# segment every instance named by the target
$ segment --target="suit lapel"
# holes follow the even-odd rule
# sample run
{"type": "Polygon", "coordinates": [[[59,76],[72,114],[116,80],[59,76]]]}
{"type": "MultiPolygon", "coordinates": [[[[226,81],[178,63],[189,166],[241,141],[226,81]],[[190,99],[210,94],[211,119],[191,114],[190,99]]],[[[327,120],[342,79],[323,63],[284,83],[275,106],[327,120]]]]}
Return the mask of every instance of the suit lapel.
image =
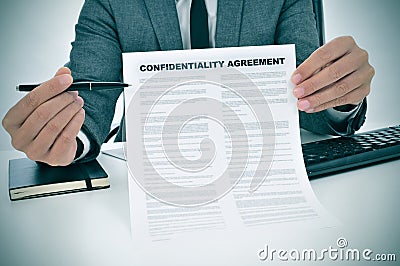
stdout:
{"type": "Polygon", "coordinates": [[[240,31],[242,19],[243,0],[218,0],[217,21],[216,27],[215,46],[218,47],[235,47],[239,46],[240,42],[240,31]]]}
{"type": "Polygon", "coordinates": [[[158,40],[161,50],[176,50],[183,49],[179,23],[176,8],[175,0],[144,0],[154,30],[158,40]]]}

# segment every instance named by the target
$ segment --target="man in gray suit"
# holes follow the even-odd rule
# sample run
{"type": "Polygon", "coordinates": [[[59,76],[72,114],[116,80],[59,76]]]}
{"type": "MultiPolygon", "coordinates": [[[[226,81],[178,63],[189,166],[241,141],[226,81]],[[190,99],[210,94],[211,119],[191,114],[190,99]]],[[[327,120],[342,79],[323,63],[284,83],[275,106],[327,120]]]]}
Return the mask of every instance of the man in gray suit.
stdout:
{"type": "MultiPolygon", "coordinates": [[[[26,153],[30,159],[47,163],[51,165],[68,165],[76,158],[87,160],[94,158],[98,155],[101,145],[109,131],[117,98],[121,92],[120,90],[84,93],[64,92],[73,81],[122,81],[122,66],[121,53],[127,52],[190,49],[190,37],[188,21],[191,0],[87,0],[82,9],[76,29],[76,36],[67,66],[58,70],[55,77],[44,83],[28,94],[10,109],[3,120],[3,125],[12,138],[12,143],[15,148],[26,153]]],[[[365,118],[366,103],[365,98],[369,93],[374,70],[368,62],[368,53],[358,47],[351,37],[340,37],[319,48],[318,38],[311,0],[276,0],[272,1],[256,0],[249,1],[239,0],[205,0],[208,15],[209,41],[210,47],[225,47],[295,43],[298,67],[292,77],[292,81],[296,86],[293,93],[298,99],[301,127],[318,133],[343,135],[350,134],[359,129],[365,118]]]]}

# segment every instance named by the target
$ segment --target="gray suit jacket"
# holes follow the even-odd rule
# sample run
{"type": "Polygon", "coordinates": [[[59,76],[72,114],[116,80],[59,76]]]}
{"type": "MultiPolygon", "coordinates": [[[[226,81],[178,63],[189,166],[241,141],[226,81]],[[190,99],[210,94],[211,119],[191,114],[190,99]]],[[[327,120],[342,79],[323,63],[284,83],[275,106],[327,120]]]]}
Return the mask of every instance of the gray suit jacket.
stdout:
{"type": "MultiPolygon", "coordinates": [[[[165,50],[177,50],[182,49],[182,42],[176,8],[174,0],[86,0],[82,9],[76,28],[76,38],[72,45],[70,61],[67,65],[71,70],[75,81],[122,81],[122,62],[121,53],[126,52],[131,52],[165,50]]],[[[216,47],[228,47],[294,43],[296,46],[297,64],[303,62],[319,45],[317,30],[311,0],[218,0],[217,22],[215,40],[216,47]]],[[[86,118],[82,129],[88,136],[91,141],[91,151],[88,155],[88,159],[95,157],[99,152],[100,146],[108,134],[113,117],[116,100],[122,91],[105,91],[99,92],[79,93],[85,101],[86,118]]],[[[365,107],[355,118],[340,125],[334,125],[323,111],[312,115],[300,112],[300,123],[303,128],[322,134],[351,134],[360,127],[365,118],[365,107]]],[[[116,138],[121,139],[121,134],[116,138]]]]}

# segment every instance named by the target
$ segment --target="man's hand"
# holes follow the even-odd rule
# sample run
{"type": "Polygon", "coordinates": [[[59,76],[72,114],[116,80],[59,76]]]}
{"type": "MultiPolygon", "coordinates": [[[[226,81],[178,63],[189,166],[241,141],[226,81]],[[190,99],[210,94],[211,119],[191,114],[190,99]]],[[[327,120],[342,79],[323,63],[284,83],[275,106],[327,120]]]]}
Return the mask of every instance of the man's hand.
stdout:
{"type": "Polygon", "coordinates": [[[73,80],[70,70],[64,67],[58,70],[55,77],[45,82],[30,92],[8,111],[2,122],[4,129],[11,135],[13,147],[23,152],[32,160],[44,162],[50,165],[68,165],[73,161],[77,148],[76,137],[84,121],[85,114],[83,108],[83,99],[79,97],[77,92],[64,92],[71,84],[73,80]]]}
{"type": "Polygon", "coordinates": [[[293,92],[295,97],[299,99],[297,105],[300,110],[310,113],[324,110],[328,108],[350,104],[357,105],[369,94],[371,81],[375,73],[374,68],[368,63],[368,53],[357,45],[352,37],[339,37],[326,44],[318,49],[296,69],[292,77],[292,81],[296,86],[293,92]]]}

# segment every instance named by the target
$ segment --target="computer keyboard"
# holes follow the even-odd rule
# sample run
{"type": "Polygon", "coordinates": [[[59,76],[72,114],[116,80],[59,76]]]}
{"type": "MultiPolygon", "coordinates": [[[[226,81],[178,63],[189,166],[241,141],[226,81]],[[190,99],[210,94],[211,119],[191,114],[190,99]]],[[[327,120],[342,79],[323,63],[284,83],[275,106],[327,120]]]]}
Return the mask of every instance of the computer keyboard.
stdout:
{"type": "Polygon", "coordinates": [[[375,130],[356,134],[351,136],[334,138],[302,144],[303,154],[307,172],[310,179],[330,174],[355,168],[396,158],[400,158],[400,125],[390,127],[382,128],[375,130]]]}

